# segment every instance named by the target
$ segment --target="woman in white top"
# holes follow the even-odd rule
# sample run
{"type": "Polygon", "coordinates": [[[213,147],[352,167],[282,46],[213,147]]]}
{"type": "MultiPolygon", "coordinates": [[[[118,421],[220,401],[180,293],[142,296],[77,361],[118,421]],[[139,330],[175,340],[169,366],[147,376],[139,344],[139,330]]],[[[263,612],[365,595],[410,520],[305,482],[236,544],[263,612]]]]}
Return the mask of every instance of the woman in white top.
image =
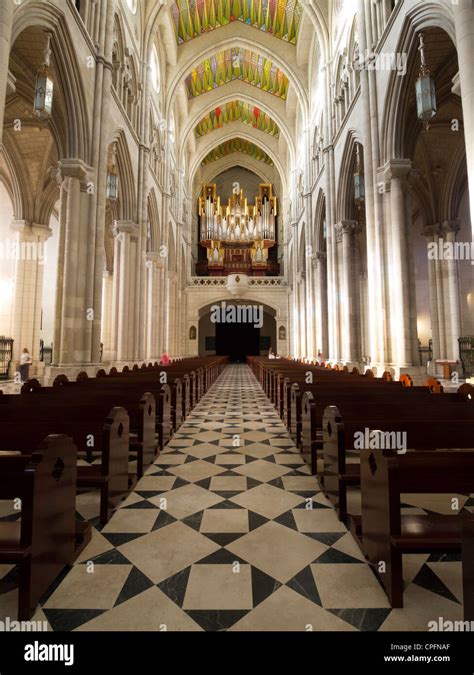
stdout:
{"type": "Polygon", "coordinates": [[[31,355],[26,348],[22,352],[20,359],[20,370],[21,382],[24,383],[28,382],[29,374],[29,367],[32,363],[31,355]]]}

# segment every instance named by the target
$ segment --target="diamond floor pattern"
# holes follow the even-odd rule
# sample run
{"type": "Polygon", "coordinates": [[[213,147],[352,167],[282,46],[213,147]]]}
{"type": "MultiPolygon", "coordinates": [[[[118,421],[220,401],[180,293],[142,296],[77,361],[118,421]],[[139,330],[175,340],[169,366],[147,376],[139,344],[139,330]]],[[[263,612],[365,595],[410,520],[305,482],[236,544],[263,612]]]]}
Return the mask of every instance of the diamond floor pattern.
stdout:
{"type": "MultiPolygon", "coordinates": [[[[462,619],[461,565],[454,557],[415,555],[405,557],[405,609],[391,610],[384,592],[344,525],[339,520],[292,443],[285,428],[248,367],[235,365],[228,367],[105,527],[99,525],[97,496],[87,493],[77,500],[79,513],[94,524],[92,541],[76,564],[65,572],[42,602],[34,618],[48,621],[52,630],[209,631],[223,630],[240,631],[326,631],[427,630],[427,622],[441,616],[452,621],[462,619]]],[[[15,614],[16,590],[0,595],[0,619],[15,614]]],[[[405,506],[419,511],[420,505],[415,498],[405,506]]],[[[0,576],[11,575],[11,569],[0,565],[0,576]]]]}

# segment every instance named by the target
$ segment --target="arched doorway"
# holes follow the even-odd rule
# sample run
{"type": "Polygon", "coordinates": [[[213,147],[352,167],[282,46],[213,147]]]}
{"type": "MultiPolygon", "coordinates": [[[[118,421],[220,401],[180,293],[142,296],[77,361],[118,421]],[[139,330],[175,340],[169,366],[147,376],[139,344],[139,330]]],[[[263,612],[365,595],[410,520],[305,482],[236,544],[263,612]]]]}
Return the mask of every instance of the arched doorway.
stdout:
{"type": "Polygon", "coordinates": [[[277,335],[276,312],[271,307],[250,301],[241,300],[237,301],[220,301],[207,306],[200,311],[199,328],[199,356],[214,355],[229,356],[232,362],[244,362],[247,356],[267,355],[270,349],[277,352],[277,335]]]}

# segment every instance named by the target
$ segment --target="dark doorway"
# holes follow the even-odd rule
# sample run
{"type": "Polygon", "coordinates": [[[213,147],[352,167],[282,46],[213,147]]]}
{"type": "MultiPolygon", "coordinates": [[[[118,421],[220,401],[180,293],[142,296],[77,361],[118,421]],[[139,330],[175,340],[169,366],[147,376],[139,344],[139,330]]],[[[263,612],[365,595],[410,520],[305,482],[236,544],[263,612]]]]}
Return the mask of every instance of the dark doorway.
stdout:
{"type": "Polygon", "coordinates": [[[216,323],[216,354],[222,356],[229,356],[232,362],[245,362],[247,356],[259,356],[260,352],[260,329],[255,327],[250,323],[216,323]]]}

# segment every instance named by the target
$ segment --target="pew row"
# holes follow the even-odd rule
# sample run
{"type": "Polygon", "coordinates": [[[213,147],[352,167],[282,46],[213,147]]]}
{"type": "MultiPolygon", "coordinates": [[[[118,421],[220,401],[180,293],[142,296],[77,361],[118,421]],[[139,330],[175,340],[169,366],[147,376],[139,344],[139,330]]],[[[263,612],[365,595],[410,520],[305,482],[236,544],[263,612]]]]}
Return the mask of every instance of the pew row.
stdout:
{"type": "Polygon", "coordinates": [[[30,454],[3,453],[0,457],[0,500],[21,500],[21,520],[0,522],[0,563],[19,566],[18,617],[20,621],[29,621],[35,612],[38,602],[65,567],[71,565],[89,542],[91,537],[90,524],[76,521],[75,507],[76,499],[77,450],[71,439],[62,435],[50,435],[30,454]]]}

